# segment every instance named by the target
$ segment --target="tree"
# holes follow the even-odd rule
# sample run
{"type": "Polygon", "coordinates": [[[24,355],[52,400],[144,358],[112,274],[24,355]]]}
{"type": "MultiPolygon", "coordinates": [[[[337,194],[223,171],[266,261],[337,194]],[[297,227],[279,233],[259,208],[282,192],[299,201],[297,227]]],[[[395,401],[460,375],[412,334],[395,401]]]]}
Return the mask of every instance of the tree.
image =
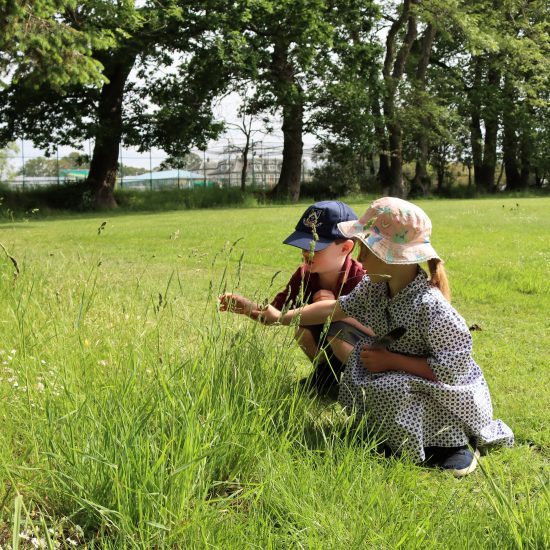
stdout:
{"type": "Polygon", "coordinates": [[[427,130],[430,126],[429,119],[424,113],[429,112],[424,108],[429,105],[429,98],[426,97],[426,80],[428,67],[432,50],[432,47],[437,31],[433,23],[427,24],[420,40],[417,40],[418,50],[417,55],[418,59],[415,64],[414,87],[413,85],[414,95],[418,103],[425,103],[418,130],[415,133],[417,149],[415,172],[410,191],[410,195],[423,195],[427,194],[431,186],[431,180],[427,169],[429,150],[429,139],[427,130]]]}
{"type": "MultiPolygon", "coordinates": [[[[502,148],[508,188],[526,185],[529,178],[531,159],[538,155],[538,143],[545,147],[544,141],[533,139],[544,122],[548,104],[549,57],[548,23],[543,1],[514,0],[510,2],[482,2],[475,5],[465,3],[461,8],[462,17],[448,20],[447,29],[437,37],[433,59],[434,68],[428,70],[428,86],[435,88],[437,100],[443,99],[450,109],[460,115],[469,128],[469,144],[460,148],[467,163],[473,165],[476,190],[482,192],[496,191],[495,177],[500,144],[502,148]],[[441,94],[441,85],[446,92],[441,94]]],[[[454,126],[455,143],[461,141],[462,130],[454,126]]]]}
{"type": "Polygon", "coordinates": [[[54,88],[60,90],[71,84],[100,84],[103,80],[100,63],[91,55],[94,49],[108,47],[111,42],[110,34],[101,32],[83,33],[67,24],[57,16],[67,10],[74,9],[76,2],[72,0],[35,0],[31,3],[24,0],[0,0],[0,85],[5,78],[9,82],[16,82],[22,79],[31,81],[36,85],[46,82],[54,88]]]}
{"type": "Polygon", "coordinates": [[[271,192],[274,197],[288,197],[295,201],[299,198],[305,115],[310,100],[308,83],[312,81],[321,48],[325,49],[331,38],[332,29],[327,15],[331,7],[327,0],[282,0],[275,3],[268,0],[261,0],[256,2],[244,1],[240,3],[242,15],[241,22],[243,33],[246,39],[246,48],[240,56],[239,73],[242,79],[252,81],[255,87],[255,93],[249,105],[249,114],[265,112],[274,113],[280,111],[282,119],[283,147],[283,162],[278,182],[271,192]]]}
{"type": "Polygon", "coordinates": [[[242,101],[239,110],[240,119],[238,123],[225,123],[225,127],[237,130],[243,135],[245,140],[244,145],[232,145],[231,150],[240,154],[242,159],[241,178],[241,190],[244,192],[246,188],[246,184],[248,169],[248,162],[250,150],[253,149],[256,142],[253,141],[253,137],[259,133],[265,134],[271,132],[270,121],[268,117],[264,117],[263,123],[269,127],[262,129],[257,127],[257,117],[253,114],[249,114],[251,94],[250,89],[245,86],[241,91],[242,101]]]}
{"type": "Polygon", "coordinates": [[[52,177],[59,176],[60,170],[77,169],[88,169],[90,162],[89,156],[78,152],[71,152],[69,155],[56,159],[44,157],[37,157],[26,160],[24,165],[18,172],[19,176],[23,174],[30,177],[41,177],[39,176],[52,177]]]}
{"type": "Polygon", "coordinates": [[[500,46],[502,56],[500,67],[502,74],[501,97],[500,101],[502,116],[502,150],[504,167],[506,175],[506,188],[512,190],[525,189],[533,179],[537,180],[537,173],[548,158],[549,137],[545,138],[543,129],[549,122],[550,48],[550,41],[549,37],[550,23],[547,16],[547,3],[537,0],[530,2],[516,2],[508,6],[502,18],[502,26],[509,39],[500,46]]]}
{"type": "Polygon", "coordinates": [[[336,196],[355,188],[369,191],[375,170],[373,158],[377,150],[376,125],[378,121],[373,114],[373,103],[380,92],[379,81],[381,46],[373,40],[373,27],[379,16],[378,11],[372,2],[357,1],[346,5],[347,9],[341,9],[331,15],[334,32],[330,49],[321,56],[323,67],[321,72],[323,79],[316,82],[308,127],[318,138],[319,144],[316,148],[316,154],[325,164],[314,171],[314,185],[324,184],[336,196]]]}
{"type": "Polygon", "coordinates": [[[101,43],[93,51],[93,58],[102,68],[103,85],[99,86],[72,85],[60,90],[49,81],[36,85],[33,72],[25,75],[0,93],[0,119],[3,123],[0,133],[0,142],[14,135],[29,137],[42,148],[50,150],[58,145],[77,145],[91,137],[95,144],[91,161],[88,184],[98,207],[116,207],[113,191],[118,165],[118,153],[121,142],[144,149],[153,146],[163,148],[172,156],[180,156],[188,152],[191,145],[202,145],[221,130],[221,125],[214,125],[210,105],[217,78],[207,79],[208,72],[221,65],[216,58],[223,49],[219,35],[207,35],[217,25],[216,10],[221,10],[223,2],[208,0],[191,3],[179,0],[113,3],[101,0],[75,2],[55,15],[66,26],[85,36],[110,35],[113,40],[108,44],[101,43]],[[129,80],[133,70],[142,83],[129,80]],[[159,76],[158,67],[164,67],[169,74],[159,76]]]}
{"type": "Polygon", "coordinates": [[[192,171],[196,171],[201,168],[202,162],[201,157],[195,153],[190,152],[179,158],[169,158],[162,162],[161,163],[158,168],[153,169],[153,171],[160,170],[182,169],[192,171]]]}

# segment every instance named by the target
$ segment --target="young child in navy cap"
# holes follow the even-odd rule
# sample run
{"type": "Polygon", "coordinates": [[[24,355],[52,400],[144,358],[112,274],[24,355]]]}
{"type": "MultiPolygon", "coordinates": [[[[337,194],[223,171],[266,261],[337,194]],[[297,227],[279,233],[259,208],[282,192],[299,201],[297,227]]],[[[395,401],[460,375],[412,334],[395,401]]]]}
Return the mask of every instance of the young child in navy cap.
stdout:
{"type": "MultiPolygon", "coordinates": [[[[347,221],[357,220],[357,216],[349,206],[339,201],[322,201],[309,206],[299,220],[293,233],[282,242],[301,249],[304,260],[292,276],[283,291],[277,294],[270,304],[279,310],[296,307],[325,300],[334,300],[343,295],[347,295],[361,280],[365,274],[362,265],[351,257],[354,241],[346,238],[338,229],[338,224],[347,221]]],[[[322,324],[313,326],[301,326],[296,329],[295,337],[302,349],[315,366],[313,373],[301,383],[309,384],[323,394],[336,396],[339,378],[347,359],[356,343],[372,331],[354,319],[348,318],[331,324],[325,332],[322,324]]],[[[234,299],[232,306],[220,297],[222,311],[231,311],[243,314],[249,314],[248,308],[238,308],[238,300],[234,299]]],[[[251,304],[254,309],[258,309],[258,304],[251,304]]],[[[248,300],[243,301],[250,304],[248,300]]]]}

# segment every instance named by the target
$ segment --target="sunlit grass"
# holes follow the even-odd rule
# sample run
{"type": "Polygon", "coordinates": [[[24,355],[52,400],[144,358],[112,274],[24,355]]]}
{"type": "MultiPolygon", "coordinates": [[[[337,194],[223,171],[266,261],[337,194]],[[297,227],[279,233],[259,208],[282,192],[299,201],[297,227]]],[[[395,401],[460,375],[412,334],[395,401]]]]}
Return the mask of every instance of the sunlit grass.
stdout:
{"type": "MultiPolygon", "coordinates": [[[[216,311],[215,295],[231,288],[261,298],[273,296],[298,264],[298,253],[280,243],[293,227],[304,206],[72,218],[0,224],[0,241],[19,264],[19,276],[0,249],[0,473],[0,546],[30,548],[37,544],[105,548],[301,547],[306,548],[542,548],[550,546],[548,475],[550,434],[548,426],[549,232],[548,199],[422,202],[434,222],[434,245],[447,262],[456,306],[468,323],[482,328],[474,333],[474,351],[492,390],[495,413],[515,430],[517,446],[487,454],[476,473],[460,481],[442,473],[422,469],[404,460],[387,459],[375,452],[375,442],[353,433],[338,407],[299,393],[294,380],[308,368],[288,329],[266,327],[216,311]]],[[[353,204],[359,214],[367,205],[353,204]]]]}

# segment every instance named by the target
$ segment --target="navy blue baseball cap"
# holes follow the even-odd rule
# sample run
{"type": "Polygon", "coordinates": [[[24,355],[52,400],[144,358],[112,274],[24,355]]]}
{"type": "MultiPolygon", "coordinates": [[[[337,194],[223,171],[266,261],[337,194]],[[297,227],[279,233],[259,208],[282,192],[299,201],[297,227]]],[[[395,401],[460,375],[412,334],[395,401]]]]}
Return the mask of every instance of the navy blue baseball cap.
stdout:
{"type": "Polygon", "coordinates": [[[321,201],[309,206],[303,214],[295,228],[295,231],[284,240],[283,243],[300,248],[304,250],[311,250],[311,241],[315,241],[314,251],[321,251],[337,239],[348,239],[339,230],[337,226],[340,222],[356,220],[359,218],[352,209],[345,203],[338,201],[321,201]],[[313,238],[315,229],[318,239],[313,238]]]}

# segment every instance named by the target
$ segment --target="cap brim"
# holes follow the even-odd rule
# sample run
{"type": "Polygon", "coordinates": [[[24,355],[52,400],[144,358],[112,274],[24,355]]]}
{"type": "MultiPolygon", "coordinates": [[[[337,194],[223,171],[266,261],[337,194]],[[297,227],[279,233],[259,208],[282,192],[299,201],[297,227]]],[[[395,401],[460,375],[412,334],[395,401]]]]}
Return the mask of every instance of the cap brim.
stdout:
{"type": "Polygon", "coordinates": [[[314,241],[313,237],[311,234],[303,232],[295,231],[284,240],[283,243],[284,244],[290,245],[307,251],[311,250],[311,246],[312,240],[315,244],[313,250],[318,251],[322,250],[335,241],[330,239],[319,237],[317,241],[314,241]]]}

